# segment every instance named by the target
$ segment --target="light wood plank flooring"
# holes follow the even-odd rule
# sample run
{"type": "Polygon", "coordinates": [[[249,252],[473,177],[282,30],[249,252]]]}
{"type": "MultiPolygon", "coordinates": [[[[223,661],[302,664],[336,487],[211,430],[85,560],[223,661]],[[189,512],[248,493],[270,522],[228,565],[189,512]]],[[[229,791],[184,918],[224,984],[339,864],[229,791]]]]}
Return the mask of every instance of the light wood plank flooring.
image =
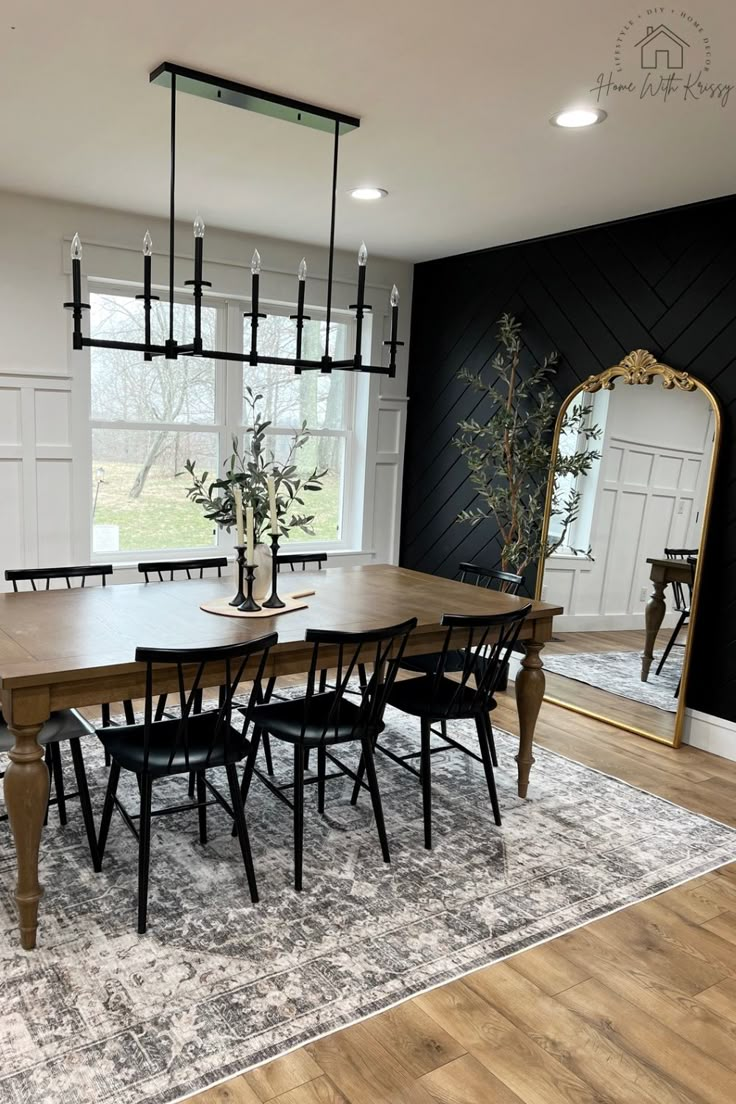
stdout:
{"type": "MultiPolygon", "coordinates": [[[[736,864],[732,865],[413,1000],[190,1099],[198,1104],[525,1104],[732,1104],[736,1097],[736,864]]],[[[700,812],[736,825],[736,764],[687,747],[674,751],[545,703],[537,729],[538,743],[700,812]]],[[[498,725],[517,732],[512,695],[501,695],[494,719],[498,725]]]]}
{"type": "MultiPolygon", "coordinates": [[[[675,723],[675,714],[606,691],[546,670],[547,696],[562,701],[571,701],[590,712],[609,718],[615,718],[622,723],[646,731],[667,741],[672,741],[675,723]]],[[[603,632],[557,632],[553,641],[546,645],[542,657],[553,655],[615,651],[634,651],[642,655],[644,648],[645,634],[643,630],[622,630],[603,632]]],[[[661,629],[654,651],[664,648],[672,629],[661,629]]],[[[686,630],[677,639],[684,644],[686,639],[686,630]]],[[[678,646],[676,653],[679,662],[683,653],[678,646]]],[[[655,679],[653,667],[650,679],[655,679]]]]}

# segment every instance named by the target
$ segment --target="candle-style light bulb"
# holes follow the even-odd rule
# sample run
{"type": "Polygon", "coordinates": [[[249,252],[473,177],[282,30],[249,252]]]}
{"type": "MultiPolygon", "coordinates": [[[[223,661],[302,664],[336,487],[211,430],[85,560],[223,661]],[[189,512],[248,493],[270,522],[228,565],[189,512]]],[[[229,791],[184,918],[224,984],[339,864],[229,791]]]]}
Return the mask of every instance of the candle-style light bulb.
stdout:
{"type": "Polygon", "coordinates": [[[261,270],[261,259],[260,254],[257,248],[254,251],[251,262],[251,271],[252,275],[259,275],[261,270]]]}
{"type": "Polygon", "coordinates": [[[152,239],[149,230],[146,230],[143,240],[143,255],[146,257],[150,257],[152,254],[152,239]]]}
{"type": "Polygon", "coordinates": [[[307,266],[305,258],[303,257],[300,262],[298,268],[298,281],[305,281],[307,274],[307,266]]]}
{"type": "Polygon", "coordinates": [[[397,307],[399,303],[400,297],[398,289],[394,283],[390,295],[390,303],[391,307],[397,307]]]}
{"type": "Polygon", "coordinates": [[[358,264],[362,267],[366,265],[368,256],[368,251],[365,242],[363,241],[358,252],[358,264]]]}
{"type": "Polygon", "coordinates": [[[205,231],[205,224],[199,213],[198,213],[194,221],[193,228],[194,238],[203,238],[205,231]]]}
{"type": "Polygon", "coordinates": [[[75,233],[71,245],[71,260],[81,260],[82,256],[82,244],[78,233],[75,233]]]}

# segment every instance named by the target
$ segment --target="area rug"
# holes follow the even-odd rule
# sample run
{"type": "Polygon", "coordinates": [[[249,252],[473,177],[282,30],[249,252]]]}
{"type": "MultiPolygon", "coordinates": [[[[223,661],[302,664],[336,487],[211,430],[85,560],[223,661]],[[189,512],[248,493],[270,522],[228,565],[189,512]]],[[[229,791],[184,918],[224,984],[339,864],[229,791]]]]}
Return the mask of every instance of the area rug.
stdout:
{"type": "Polygon", "coordinates": [[[677,709],[678,699],[675,695],[682,670],[682,648],[671,653],[659,677],[655,673],[660,657],[655,655],[647,682],[641,682],[641,653],[633,651],[588,653],[576,653],[565,655],[549,655],[543,652],[543,661],[545,669],[616,695],[674,713],[677,709]]]}
{"type": "MultiPolygon", "coordinates": [[[[255,780],[246,806],[262,903],[250,906],[238,849],[225,812],[210,809],[210,843],[199,845],[195,813],[154,819],[148,934],[140,938],[135,931],[136,844],[119,819],[113,821],[102,874],[92,872],[77,803],[71,801],[69,826],[60,829],[53,809],[43,843],[42,880],[45,886],[38,951],[19,951],[13,902],[14,866],[6,822],[0,825],[0,1101],[15,1104],[169,1104],[333,1030],[736,859],[735,831],[538,747],[528,801],[516,797],[515,737],[498,731],[500,801],[504,820],[500,830],[492,822],[482,768],[456,751],[433,757],[434,851],[423,850],[420,792],[413,777],[381,757],[378,766],[393,862],[384,866],[365,794],[356,809],[349,805],[350,785],[342,780],[328,783],[326,816],[316,814],[316,786],[307,787],[304,893],[292,890],[291,813],[255,780]]],[[[415,722],[389,711],[387,740],[398,750],[418,747],[415,722]]],[[[92,740],[86,754],[99,812],[105,766],[92,740]]],[[[159,801],[181,795],[181,780],[157,784],[159,801]]],[[[277,773],[288,778],[290,751],[275,748],[277,773]]],[[[474,728],[458,723],[454,732],[472,745],[474,728]]],[[[134,804],[134,785],[125,794],[134,804]]]]}

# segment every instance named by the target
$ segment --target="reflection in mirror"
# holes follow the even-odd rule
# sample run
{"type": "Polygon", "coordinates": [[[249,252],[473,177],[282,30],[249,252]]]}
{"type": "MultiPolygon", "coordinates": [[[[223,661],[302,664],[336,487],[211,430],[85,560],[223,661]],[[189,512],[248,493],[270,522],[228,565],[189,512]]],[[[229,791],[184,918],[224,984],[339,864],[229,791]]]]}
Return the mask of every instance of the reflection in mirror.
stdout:
{"type": "Polygon", "coordinates": [[[548,697],[577,710],[676,746],[679,742],[685,694],[688,643],[691,638],[699,555],[703,545],[718,432],[718,410],[709,392],[696,380],[661,365],[641,350],[601,377],[593,377],[567,400],[559,417],[556,449],[561,456],[581,450],[580,425],[587,426],[589,462],[580,473],[558,476],[550,493],[545,546],[550,551],[539,574],[538,596],[564,607],[565,613],[556,623],[556,638],[544,649],[548,697]],[[585,418],[571,418],[564,413],[577,406],[585,418]],[[590,451],[590,429],[598,430],[590,451]]]}

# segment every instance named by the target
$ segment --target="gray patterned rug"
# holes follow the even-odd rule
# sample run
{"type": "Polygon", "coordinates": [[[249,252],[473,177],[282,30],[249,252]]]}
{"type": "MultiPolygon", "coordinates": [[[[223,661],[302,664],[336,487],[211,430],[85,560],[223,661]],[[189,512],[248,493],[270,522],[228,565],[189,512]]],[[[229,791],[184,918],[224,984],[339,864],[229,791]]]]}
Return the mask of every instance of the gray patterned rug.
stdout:
{"type": "Polygon", "coordinates": [[[641,681],[641,653],[633,651],[588,653],[576,653],[565,655],[550,655],[543,652],[543,661],[545,669],[605,691],[673,713],[677,711],[678,699],[675,695],[682,671],[683,649],[674,648],[660,675],[654,674],[660,657],[655,653],[647,683],[641,681]]]}
{"type": "MultiPolygon", "coordinates": [[[[735,831],[539,748],[528,802],[515,797],[517,739],[499,731],[499,784],[504,823],[499,830],[492,823],[482,770],[457,752],[433,757],[435,851],[424,851],[419,790],[413,778],[381,757],[379,768],[392,856],[390,867],[382,863],[367,800],[349,806],[349,784],[328,783],[327,816],[317,816],[315,787],[310,787],[305,836],[305,892],[296,895],[292,887],[290,813],[255,781],[247,808],[262,903],[250,906],[236,842],[222,810],[210,809],[211,838],[205,849],[198,842],[194,813],[155,819],[148,935],[135,932],[136,846],[120,819],[114,819],[102,874],[92,873],[77,803],[70,803],[70,824],[60,830],[53,809],[42,849],[43,900],[39,950],[28,955],[18,949],[13,901],[14,866],[6,822],[0,825],[0,1101],[8,1104],[168,1104],[309,1040],[736,859],[735,831]]],[[[389,739],[396,748],[417,748],[416,725],[398,714],[389,713],[389,739]]],[[[86,754],[99,811],[105,770],[96,744],[86,754]]],[[[277,751],[277,771],[286,778],[291,754],[277,751]]],[[[160,791],[183,785],[179,781],[160,783],[160,791]]],[[[467,724],[457,728],[472,744],[467,724]]]]}

